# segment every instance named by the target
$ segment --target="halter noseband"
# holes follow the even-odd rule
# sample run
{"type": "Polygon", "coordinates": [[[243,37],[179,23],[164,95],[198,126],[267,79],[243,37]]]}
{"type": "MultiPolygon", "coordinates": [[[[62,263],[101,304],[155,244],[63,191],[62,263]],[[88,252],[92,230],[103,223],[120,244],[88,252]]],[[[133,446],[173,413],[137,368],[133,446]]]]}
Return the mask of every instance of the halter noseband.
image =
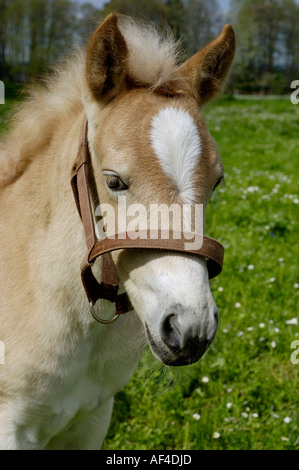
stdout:
{"type": "Polygon", "coordinates": [[[95,226],[91,203],[90,192],[88,182],[88,170],[91,166],[91,158],[88,143],[88,123],[85,116],[82,124],[78,154],[72,172],[71,183],[78,211],[81,218],[85,233],[87,247],[88,251],[81,264],[81,278],[90,306],[91,313],[95,319],[101,323],[110,323],[116,320],[120,314],[126,313],[133,309],[127,294],[118,294],[119,281],[115,266],[107,253],[122,249],[149,249],[178,252],[182,252],[199,256],[207,259],[207,267],[210,278],[216,277],[222,269],[224,254],[224,247],[217,241],[204,235],[201,248],[196,250],[186,250],[183,237],[176,238],[171,231],[168,239],[163,238],[163,232],[159,230],[157,239],[150,238],[149,233],[145,233],[137,240],[128,232],[121,234],[116,234],[114,239],[108,237],[102,240],[98,239],[95,230],[95,226]],[[95,304],[100,298],[115,303],[115,316],[109,320],[104,320],[98,317],[93,308],[95,304]],[[99,256],[101,261],[100,282],[94,277],[91,267],[99,256]]]}

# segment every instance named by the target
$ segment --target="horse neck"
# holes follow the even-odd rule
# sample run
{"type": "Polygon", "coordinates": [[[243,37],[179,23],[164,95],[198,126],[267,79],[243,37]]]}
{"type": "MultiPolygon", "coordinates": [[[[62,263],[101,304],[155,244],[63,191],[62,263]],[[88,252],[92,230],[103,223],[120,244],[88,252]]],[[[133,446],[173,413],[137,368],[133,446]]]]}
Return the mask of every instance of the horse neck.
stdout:
{"type": "Polygon", "coordinates": [[[71,171],[77,155],[81,123],[83,118],[83,114],[78,116],[75,120],[58,124],[57,128],[51,139],[49,147],[41,151],[32,162],[19,185],[19,192],[23,197],[26,206],[30,207],[23,216],[24,226],[23,236],[26,235],[29,252],[29,259],[37,260],[37,266],[32,265],[32,271],[36,270],[35,278],[40,285],[35,288],[48,292],[48,297],[58,299],[58,294],[65,298],[72,297],[72,305],[86,301],[80,278],[80,263],[86,251],[86,245],[83,227],[78,214],[71,187],[71,171]]]}

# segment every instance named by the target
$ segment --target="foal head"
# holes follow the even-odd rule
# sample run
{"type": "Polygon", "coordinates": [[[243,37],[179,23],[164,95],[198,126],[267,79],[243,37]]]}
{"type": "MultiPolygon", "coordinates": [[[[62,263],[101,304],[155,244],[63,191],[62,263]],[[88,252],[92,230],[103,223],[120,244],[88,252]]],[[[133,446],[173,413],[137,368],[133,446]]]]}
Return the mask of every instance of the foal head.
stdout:
{"type": "MultiPolygon", "coordinates": [[[[218,38],[180,66],[176,65],[176,55],[174,43],[167,38],[159,38],[156,32],[111,13],[93,34],[87,51],[86,72],[85,109],[89,124],[89,142],[97,187],[101,203],[113,205],[118,220],[119,196],[125,197],[127,208],[139,203],[149,209],[151,204],[180,205],[202,204],[203,210],[203,221],[206,205],[213,191],[223,176],[223,166],[215,143],[209,133],[201,114],[200,107],[219,92],[223,85],[233,58],[235,47],[234,33],[230,26],[226,26],[218,38]]],[[[218,322],[218,312],[210,290],[206,260],[191,255],[149,250],[120,250],[111,254],[120,278],[136,311],[144,325],[152,351],[162,362],[172,365],[190,364],[201,357],[215,336],[218,322]]]]}

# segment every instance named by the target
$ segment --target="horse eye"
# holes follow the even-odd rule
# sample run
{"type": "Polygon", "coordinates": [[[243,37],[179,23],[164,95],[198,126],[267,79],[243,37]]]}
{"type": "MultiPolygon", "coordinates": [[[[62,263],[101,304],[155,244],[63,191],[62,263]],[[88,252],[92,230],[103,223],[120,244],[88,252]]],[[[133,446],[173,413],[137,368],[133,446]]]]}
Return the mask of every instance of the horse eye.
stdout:
{"type": "Polygon", "coordinates": [[[115,175],[107,175],[106,178],[106,183],[109,189],[114,190],[112,191],[127,190],[128,188],[128,186],[123,182],[119,176],[115,175]]]}
{"type": "Polygon", "coordinates": [[[215,190],[221,183],[224,179],[224,176],[221,176],[216,183],[213,189],[214,192],[215,190]]]}

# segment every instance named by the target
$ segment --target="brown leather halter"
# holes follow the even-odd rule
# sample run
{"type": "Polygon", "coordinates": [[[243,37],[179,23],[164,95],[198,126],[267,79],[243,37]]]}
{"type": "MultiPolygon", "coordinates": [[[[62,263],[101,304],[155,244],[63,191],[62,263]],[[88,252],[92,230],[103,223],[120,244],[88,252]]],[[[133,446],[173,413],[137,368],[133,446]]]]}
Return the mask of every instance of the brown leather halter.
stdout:
{"type": "Polygon", "coordinates": [[[186,250],[184,237],[177,238],[170,232],[168,239],[163,238],[163,231],[158,232],[158,239],[151,239],[148,232],[138,239],[134,239],[129,232],[115,235],[115,238],[106,238],[100,241],[96,235],[88,181],[91,176],[91,158],[88,143],[88,124],[86,116],[83,121],[77,158],[73,167],[71,182],[72,187],[78,211],[82,221],[85,233],[87,247],[88,251],[81,264],[81,278],[90,306],[91,312],[95,319],[102,323],[110,323],[118,318],[119,314],[124,314],[133,309],[127,294],[118,294],[119,281],[115,266],[108,255],[109,252],[122,249],[150,249],[167,251],[182,252],[199,256],[207,259],[207,267],[210,279],[216,276],[222,271],[224,248],[218,241],[204,235],[201,248],[197,250],[186,250]],[[100,298],[115,303],[116,312],[112,319],[104,320],[98,317],[93,307],[100,298]],[[101,261],[101,277],[99,282],[93,274],[92,267],[98,256],[101,261]]]}

